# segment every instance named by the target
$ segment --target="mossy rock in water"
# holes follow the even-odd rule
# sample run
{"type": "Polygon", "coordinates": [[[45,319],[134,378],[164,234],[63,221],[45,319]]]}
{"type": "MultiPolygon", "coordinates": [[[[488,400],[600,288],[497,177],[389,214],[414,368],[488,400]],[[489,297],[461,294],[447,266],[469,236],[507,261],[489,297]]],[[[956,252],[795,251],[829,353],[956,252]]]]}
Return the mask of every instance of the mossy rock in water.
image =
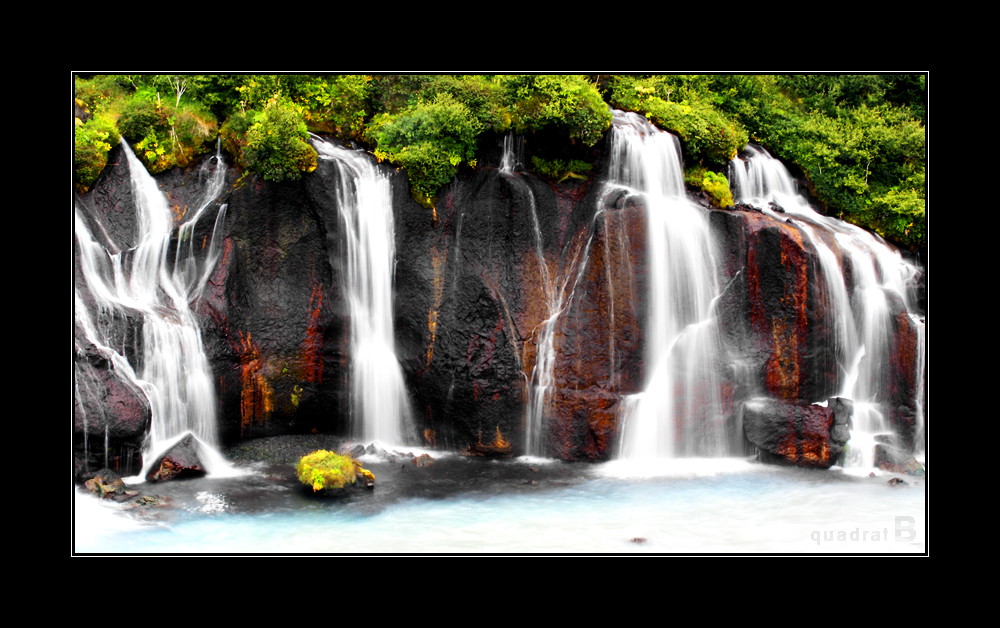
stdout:
{"type": "Polygon", "coordinates": [[[349,456],[341,455],[325,450],[319,450],[303,457],[299,462],[296,468],[297,478],[305,484],[312,487],[315,492],[335,492],[350,485],[369,488],[374,487],[374,476],[369,471],[362,468],[360,464],[349,456]]]}

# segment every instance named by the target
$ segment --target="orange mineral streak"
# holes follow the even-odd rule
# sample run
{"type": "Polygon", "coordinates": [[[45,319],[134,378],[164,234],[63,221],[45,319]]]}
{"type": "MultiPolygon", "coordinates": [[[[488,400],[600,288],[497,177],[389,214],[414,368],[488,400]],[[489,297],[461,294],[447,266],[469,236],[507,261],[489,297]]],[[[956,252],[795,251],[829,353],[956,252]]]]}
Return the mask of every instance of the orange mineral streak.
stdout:
{"type": "MultiPolygon", "coordinates": [[[[781,260],[787,280],[784,285],[784,295],[780,298],[781,307],[769,316],[757,299],[752,299],[751,324],[758,333],[771,333],[771,354],[766,366],[765,382],[770,394],[781,399],[793,401],[799,398],[802,368],[801,363],[807,336],[807,302],[808,278],[807,265],[803,257],[803,247],[800,233],[795,229],[782,225],[781,232],[781,260]]],[[[756,252],[752,248],[748,257],[751,269],[748,278],[752,294],[761,294],[759,271],[756,266],[756,252]]]]}
{"type": "Polygon", "coordinates": [[[809,466],[828,467],[830,463],[830,454],[828,442],[818,435],[806,434],[800,438],[794,433],[788,433],[778,447],[777,453],[790,463],[802,466],[809,466]]]}
{"type": "Polygon", "coordinates": [[[242,332],[238,332],[239,338],[238,348],[241,368],[241,435],[244,429],[255,423],[263,423],[267,421],[273,406],[273,391],[263,372],[263,364],[259,350],[253,342],[252,337],[249,333],[244,337],[242,332]]]}
{"type": "Polygon", "coordinates": [[[428,313],[428,329],[426,359],[426,366],[430,366],[433,355],[439,309],[443,298],[444,288],[444,273],[446,254],[441,254],[435,246],[431,246],[431,259],[434,275],[432,282],[432,306],[428,313]]]}
{"type": "Polygon", "coordinates": [[[310,382],[322,383],[323,365],[322,355],[323,335],[321,324],[322,301],[323,297],[321,284],[314,283],[310,299],[307,332],[302,347],[302,362],[304,370],[303,379],[310,382]]]}

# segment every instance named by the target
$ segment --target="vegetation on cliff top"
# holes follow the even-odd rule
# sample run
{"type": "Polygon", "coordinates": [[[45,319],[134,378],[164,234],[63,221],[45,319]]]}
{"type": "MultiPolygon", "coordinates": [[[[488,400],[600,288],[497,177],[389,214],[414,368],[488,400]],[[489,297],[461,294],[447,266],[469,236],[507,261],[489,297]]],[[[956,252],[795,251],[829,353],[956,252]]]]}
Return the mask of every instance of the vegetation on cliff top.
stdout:
{"type": "Polygon", "coordinates": [[[464,167],[475,167],[487,148],[482,140],[510,131],[525,135],[529,166],[541,176],[555,181],[592,172],[596,148],[611,124],[609,106],[638,112],[681,139],[689,184],[706,192],[718,207],[731,202],[721,178],[730,159],[750,141],[760,144],[804,178],[810,191],[827,212],[873,230],[904,246],[924,246],[926,235],[925,164],[925,75],[836,75],[806,75],[81,75],[75,77],[76,131],[74,139],[76,183],[83,191],[94,183],[119,135],[125,138],[152,173],[187,164],[194,156],[214,149],[218,137],[240,167],[271,181],[293,180],[316,167],[316,154],[307,141],[309,131],[367,144],[378,157],[407,171],[414,198],[429,208],[439,190],[464,167]]]}

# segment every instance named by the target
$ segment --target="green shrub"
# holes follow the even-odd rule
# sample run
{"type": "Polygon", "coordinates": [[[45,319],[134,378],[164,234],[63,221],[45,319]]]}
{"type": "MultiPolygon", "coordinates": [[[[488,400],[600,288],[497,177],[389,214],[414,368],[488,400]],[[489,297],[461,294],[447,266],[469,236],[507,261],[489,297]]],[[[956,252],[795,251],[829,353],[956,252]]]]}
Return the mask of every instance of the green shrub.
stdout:
{"type": "Polygon", "coordinates": [[[586,147],[595,145],[610,127],[612,116],[596,87],[587,77],[576,75],[504,75],[497,77],[498,84],[502,86],[511,117],[513,128],[519,133],[536,132],[545,128],[558,130],[566,135],[572,144],[580,140],[586,147]]]}
{"type": "Polygon", "coordinates": [[[365,120],[369,113],[368,104],[371,82],[371,77],[364,75],[339,75],[330,78],[322,98],[310,115],[308,120],[316,120],[317,130],[327,130],[331,133],[345,139],[362,140],[365,120]]]}
{"type": "Polygon", "coordinates": [[[675,76],[637,77],[614,77],[610,84],[610,99],[615,107],[643,114],[659,127],[677,134],[681,141],[686,160],[699,162],[706,161],[720,166],[731,160],[748,142],[749,136],[745,128],[715,107],[720,99],[709,91],[704,81],[694,77],[675,76]]]}
{"type": "MultiPolygon", "coordinates": [[[[238,158],[248,169],[261,175],[264,179],[277,181],[299,179],[303,172],[310,172],[316,169],[317,153],[308,143],[308,130],[300,112],[292,104],[273,96],[261,111],[253,113],[249,118],[253,121],[246,130],[244,144],[238,158]]],[[[239,125],[230,126],[230,132],[237,126],[242,126],[248,120],[244,118],[239,125]]]]}
{"type": "Polygon", "coordinates": [[[120,136],[113,120],[103,115],[97,115],[85,124],[77,118],[74,136],[74,166],[77,186],[83,193],[92,185],[107,163],[107,155],[112,146],[120,142],[120,136]]]}
{"type": "Polygon", "coordinates": [[[161,105],[144,93],[137,93],[126,100],[125,104],[118,121],[118,129],[124,137],[131,142],[137,142],[167,126],[166,117],[166,112],[161,105]]]}
{"type": "Polygon", "coordinates": [[[466,106],[447,93],[441,93],[430,102],[420,102],[395,114],[383,113],[376,116],[368,127],[366,137],[376,145],[376,155],[406,169],[414,198],[427,207],[431,206],[438,189],[452,180],[462,162],[475,163],[476,140],[483,127],[466,106]]]}
{"type": "Polygon", "coordinates": [[[147,89],[142,89],[127,99],[118,118],[118,128],[123,136],[131,142],[137,156],[151,173],[155,174],[176,166],[186,166],[192,158],[213,148],[212,142],[217,136],[217,123],[213,114],[199,104],[189,99],[175,106],[176,99],[168,101],[147,89]]]}
{"type": "Polygon", "coordinates": [[[83,102],[88,111],[93,114],[110,111],[119,105],[130,91],[128,79],[119,75],[93,75],[88,77],[74,76],[74,97],[83,102]]]}

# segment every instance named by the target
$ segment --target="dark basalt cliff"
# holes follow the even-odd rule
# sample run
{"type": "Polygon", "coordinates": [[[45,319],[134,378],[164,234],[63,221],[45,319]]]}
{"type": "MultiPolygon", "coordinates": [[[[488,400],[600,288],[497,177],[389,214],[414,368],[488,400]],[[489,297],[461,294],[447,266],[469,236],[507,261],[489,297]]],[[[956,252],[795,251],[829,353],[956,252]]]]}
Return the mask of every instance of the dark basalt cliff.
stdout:
{"type": "MultiPolygon", "coordinates": [[[[522,451],[528,391],[545,323],[559,303],[553,340],[556,358],[543,439],[550,456],[574,460],[602,460],[612,456],[621,396],[641,391],[645,380],[644,339],[648,289],[646,221],[643,207],[607,196],[597,179],[552,184],[525,173],[507,173],[488,165],[464,173],[441,192],[433,211],[412,201],[405,172],[391,172],[396,244],[395,293],[396,349],[411,400],[413,443],[459,451],[522,451]]],[[[344,287],[342,222],[337,209],[337,170],[322,159],[315,171],[294,182],[268,183],[251,176],[238,183],[232,173],[223,194],[199,222],[193,241],[208,243],[219,207],[227,205],[221,226],[221,256],[201,298],[194,306],[215,380],[221,441],[225,444],[256,437],[313,432],[347,435],[350,431],[350,313],[344,287]]],[[[722,389],[718,392],[734,434],[739,435],[743,401],[760,396],[802,406],[837,395],[838,362],[832,352],[833,320],[825,307],[817,253],[795,225],[754,212],[709,210],[723,294],[717,307],[725,357],[716,365],[722,389]]],[[[108,431],[114,449],[139,448],[149,412],[142,395],[95,349],[76,353],[75,437],[80,460],[86,431],[91,446],[108,431]]],[[[135,230],[127,166],[114,150],[102,177],[78,204],[85,209],[87,227],[106,249],[128,249],[135,230]]],[[[898,295],[889,295],[896,323],[891,365],[884,370],[891,423],[912,445],[915,412],[917,335],[898,295]]],[[[156,177],[179,216],[198,192],[197,164],[156,177]]],[[[135,364],[138,316],[119,319],[120,350],[135,364]]],[[[101,315],[86,296],[82,306],[95,318],[101,315]]],[[[77,290],[86,294],[78,271],[77,290]]]]}

